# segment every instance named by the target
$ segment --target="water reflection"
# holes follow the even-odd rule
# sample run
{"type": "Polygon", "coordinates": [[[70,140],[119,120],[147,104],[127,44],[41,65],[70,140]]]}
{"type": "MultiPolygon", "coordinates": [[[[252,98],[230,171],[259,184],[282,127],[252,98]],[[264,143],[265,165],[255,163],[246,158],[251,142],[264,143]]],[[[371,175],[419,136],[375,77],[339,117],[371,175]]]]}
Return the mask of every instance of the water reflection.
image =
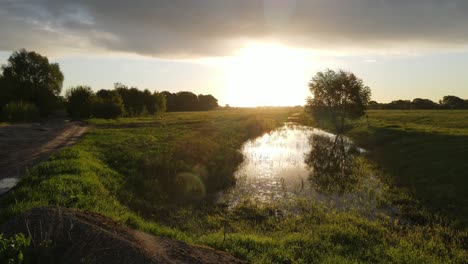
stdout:
{"type": "Polygon", "coordinates": [[[299,193],[304,191],[307,187],[307,179],[309,172],[308,166],[304,163],[304,154],[310,151],[311,147],[307,142],[309,137],[313,133],[313,129],[307,127],[288,124],[283,127],[276,130],[271,133],[245,143],[242,149],[244,160],[235,174],[237,181],[237,185],[226,194],[231,203],[244,199],[249,199],[261,202],[266,202],[282,200],[293,193],[299,193]]]}
{"type": "Polygon", "coordinates": [[[336,137],[332,134],[313,128],[288,123],[284,126],[268,134],[245,143],[241,151],[245,158],[235,174],[237,185],[220,195],[220,202],[226,203],[231,207],[246,201],[257,203],[273,203],[287,206],[302,199],[311,200],[340,208],[349,207],[368,208],[369,203],[373,208],[377,203],[376,197],[381,194],[381,184],[366,166],[360,154],[364,151],[353,146],[351,141],[343,137],[336,137]]]}
{"type": "Polygon", "coordinates": [[[361,179],[365,176],[357,158],[360,153],[359,150],[341,135],[333,137],[317,134],[313,134],[310,138],[311,150],[306,156],[305,162],[311,169],[309,180],[313,185],[314,189],[320,192],[342,194],[346,192],[353,191],[356,187],[361,179]]]}

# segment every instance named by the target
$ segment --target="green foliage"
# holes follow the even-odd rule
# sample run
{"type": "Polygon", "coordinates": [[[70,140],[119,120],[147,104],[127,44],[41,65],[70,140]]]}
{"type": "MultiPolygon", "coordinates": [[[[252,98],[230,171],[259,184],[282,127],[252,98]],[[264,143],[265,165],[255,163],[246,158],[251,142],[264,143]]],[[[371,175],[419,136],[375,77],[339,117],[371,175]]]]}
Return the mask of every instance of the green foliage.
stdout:
{"type": "Polygon", "coordinates": [[[165,96],[161,93],[157,92],[154,92],[153,96],[155,97],[155,102],[156,112],[162,113],[166,111],[167,106],[166,105],[166,100],[165,96]]]}
{"type": "Polygon", "coordinates": [[[395,101],[390,102],[387,107],[389,109],[393,109],[410,110],[412,107],[412,102],[409,100],[393,100],[395,101]]]}
{"type": "Polygon", "coordinates": [[[451,110],[456,109],[468,109],[468,100],[464,100],[458,97],[454,96],[444,96],[442,100],[437,103],[429,99],[416,98],[411,101],[409,100],[395,100],[388,103],[379,103],[375,101],[370,101],[367,109],[374,110],[424,110],[447,109],[451,110]]]}
{"type": "Polygon", "coordinates": [[[128,116],[153,115],[157,113],[161,113],[165,111],[165,98],[161,94],[156,92],[152,94],[149,90],[142,91],[134,87],[129,88],[123,84],[117,83],[115,85],[115,89],[120,95],[123,101],[125,109],[126,115],[128,116]]]}
{"type": "Polygon", "coordinates": [[[323,120],[332,122],[336,128],[336,133],[343,133],[345,126],[345,118],[354,119],[358,118],[364,115],[368,103],[370,99],[371,92],[368,86],[364,86],[363,81],[357,77],[352,73],[341,70],[337,72],[329,69],[324,72],[318,72],[309,83],[309,89],[313,97],[308,98],[308,103],[307,108],[313,115],[317,121],[323,120]]]}
{"type": "Polygon", "coordinates": [[[176,93],[176,106],[179,111],[190,111],[197,110],[198,106],[198,98],[194,93],[186,91],[183,91],[176,93]]]}
{"type": "Polygon", "coordinates": [[[78,86],[70,89],[66,91],[67,111],[71,117],[80,118],[88,118],[92,116],[93,110],[94,105],[96,101],[96,97],[94,93],[89,86],[78,86]]]}
{"type": "Polygon", "coordinates": [[[4,237],[0,232],[0,263],[17,264],[24,263],[25,259],[25,250],[30,246],[31,242],[30,238],[24,236],[24,234],[17,234],[9,238],[4,237]]]}
{"type": "Polygon", "coordinates": [[[107,119],[120,117],[125,115],[129,116],[152,115],[157,113],[161,113],[165,111],[165,99],[163,95],[157,92],[152,94],[147,90],[141,91],[136,88],[127,88],[126,86],[116,83],[116,90],[106,90],[102,89],[95,94],[89,86],[80,86],[69,89],[66,94],[67,108],[70,116],[78,118],[88,118],[92,116],[99,118],[105,118],[107,119]]]}
{"type": "Polygon", "coordinates": [[[465,100],[455,96],[450,95],[448,96],[444,96],[440,103],[443,108],[450,109],[468,109],[468,104],[467,106],[465,100]]]}
{"type": "Polygon", "coordinates": [[[214,109],[218,107],[218,101],[215,97],[210,94],[208,95],[204,95],[200,94],[199,96],[198,94],[198,99],[199,109],[202,110],[209,110],[214,109]]]}
{"type": "Polygon", "coordinates": [[[37,107],[33,104],[20,101],[18,102],[12,102],[8,103],[3,107],[2,111],[3,115],[3,119],[9,121],[31,121],[37,119],[39,116],[39,112],[37,107]]]}
{"type": "Polygon", "coordinates": [[[3,90],[0,95],[5,98],[0,101],[25,101],[30,102],[36,105],[41,115],[45,116],[50,113],[58,107],[59,103],[58,97],[61,90],[64,77],[58,64],[49,62],[47,58],[35,52],[30,52],[23,49],[13,53],[9,58],[7,64],[2,66],[3,72],[2,80],[3,84],[0,88],[3,90]]]}
{"type": "Polygon", "coordinates": [[[125,107],[126,114],[129,116],[136,116],[141,115],[142,112],[145,107],[145,98],[144,100],[145,95],[143,92],[134,87],[130,88],[122,84],[118,83],[117,82],[114,86],[116,91],[119,93],[124,103],[125,107]]]}
{"type": "MultiPolygon", "coordinates": [[[[12,89],[11,85],[6,82],[3,77],[1,73],[0,74],[0,106],[2,106],[0,109],[0,111],[2,111],[4,106],[8,103],[15,99],[13,99],[13,96],[12,89]]],[[[3,113],[0,112],[0,116],[3,117],[3,113]]]]}
{"type": "Polygon", "coordinates": [[[438,105],[434,102],[432,100],[419,98],[415,98],[411,103],[411,108],[414,109],[427,109],[425,110],[433,109],[437,109],[438,107],[438,105]]]}
{"type": "Polygon", "coordinates": [[[93,107],[93,115],[98,118],[116,118],[123,115],[124,111],[125,111],[124,106],[122,99],[120,95],[117,91],[105,90],[101,90],[96,93],[96,101],[93,107]]]}
{"type": "Polygon", "coordinates": [[[163,91],[161,94],[165,97],[167,106],[167,111],[171,112],[176,111],[203,111],[210,110],[214,109],[218,107],[218,100],[210,94],[206,95],[199,94],[198,96],[191,92],[187,91],[183,91],[176,93],[171,93],[167,91],[163,91]]]}

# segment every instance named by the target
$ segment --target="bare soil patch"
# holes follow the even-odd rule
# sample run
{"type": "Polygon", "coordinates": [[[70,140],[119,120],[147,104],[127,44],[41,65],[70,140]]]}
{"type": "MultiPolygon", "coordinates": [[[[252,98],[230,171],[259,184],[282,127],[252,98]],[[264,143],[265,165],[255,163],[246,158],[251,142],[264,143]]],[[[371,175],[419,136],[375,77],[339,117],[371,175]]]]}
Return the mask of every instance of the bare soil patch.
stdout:
{"type": "Polygon", "coordinates": [[[20,124],[0,126],[0,195],[11,188],[11,183],[23,175],[26,168],[39,162],[60,149],[64,147],[75,143],[89,129],[84,122],[68,122],[63,119],[53,119],[42,123],[34,123],[20,124]],[[2,188],[2,182],[4,183],[2,188]]]}
{"type": "Polygon", "coordinates": [[[0,232],[4,232],[8,236],[18,233],[23,233],[31,236],[33,247],[38,248],[47,244],[49,248],[49,254],[48,258],[57,263],[245,263],[228,254],[206,247],[193,245],[167,238],[157,237],[125,227],[110,219],[101,215],[92,213],[60,208],[36,208],[12,219],[0,227],[0,232]]]}

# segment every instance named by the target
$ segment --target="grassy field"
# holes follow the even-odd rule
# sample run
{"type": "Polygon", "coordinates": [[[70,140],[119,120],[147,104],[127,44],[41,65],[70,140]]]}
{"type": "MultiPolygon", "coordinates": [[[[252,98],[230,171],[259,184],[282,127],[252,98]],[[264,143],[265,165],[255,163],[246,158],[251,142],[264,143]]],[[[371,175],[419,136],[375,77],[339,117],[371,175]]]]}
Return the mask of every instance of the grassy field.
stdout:
{"type": "Polygon", "coordinates": [[[468,131],[468,111],[369,111],[369,127],[363,118],[349,135],[368,150],[369,166],[384,171],[381,175],[389,191],[382,203],[395,205],[404,213],[397,215],[382,213],[369,217],[353,210],[345,211],[327,207],[322,204],[303,200],[296,201],[297,214],[284,213],[274,205],[242,204],[231,210],[220,204],[211,204],[209,197],[211,192],[232,184],[232,174],[243,158],[237,150],[244,141],[279,126],[292,114],[303,110],[299,108],[266,108],[262,109],[239,109],[185,113],[166,113],[163,118],[136,118],[112,120],[88,120],[93,127],[80,143],[65,149],[32,169],[16,189],[0,199],[0,222],[35,206],[62,206],[101,213],[129,226],[154,234],[167,236],[193,243],[203,244],[227,251],[240,258],[256,263],[464,263],[468,258],[467,250],[468,232],[465,225],[467,205],[463,191],[467,181],[465,161],[468,131]]]}
{"type": "MultiPolygon", "coordinates": [[[[358,144],[370,150],[369,158],[377,163],[382,170],[387,174],[391,185],[402,189],[419,203],[420,207],[429,213],[430,218],[443,217],[446,222],[464,227],[468,226],[468,197],[466,193],[468,185],[468,111],[369,111],[369,128],[364,119],[357,123],[357,127],[350,132],[350,136],[356,140],[358,144]]],[[[414,207],[408,207],[408,215],[419,221],[428,221],[424,215],[410,215],[415,212],[414,207]]]]}
{"type": "MultiPolygon", "coordinates": [[[[103,197],[116,198],[135,211],[147,215],[157,211],[163,205],[170,203],[184,203],[184,200],[201,200],[206,194],[234,184],[233,172],[242,160],[242,156],[238,150],[244,141],[268,131],[282,124],[287,119],[288,109],[266,109],[255,111],[248,110],[188,113],[167,113],[163,119],[154,117],[140,118],[124,118],[117,120],[108,120],[96,119],[87,121],[94,127],[79,144],[66,149],[33,169],[19,187],[10,197],[21,197],[21,200],[41,204],[61,206],[76,206],[85,210],[94,204],[96,212],[109,210],[100,207],[101,201],[104,207],[109,206],[111,212],[114,203],[108,204],[109,200],[94,200],[103,197]]],[[[22,210],[31,206],[25,203],[16,205],[13,211],[22,210]]],[[[6,215],[8,210],[2,210],[1,214],[6,215]]]]}

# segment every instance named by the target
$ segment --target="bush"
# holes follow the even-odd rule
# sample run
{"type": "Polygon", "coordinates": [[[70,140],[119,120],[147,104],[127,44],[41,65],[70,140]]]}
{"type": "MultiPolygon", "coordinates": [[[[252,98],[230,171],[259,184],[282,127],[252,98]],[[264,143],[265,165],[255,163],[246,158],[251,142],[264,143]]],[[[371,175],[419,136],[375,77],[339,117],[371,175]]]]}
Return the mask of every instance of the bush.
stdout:
{"type": "Polygon", "coordinates": [[[89,86],[78,86],[68,90],[66,93],[67,107],[67,111],[71,117],[80,118],[87,118],[91,116],[93,112],[93,106],[96,101],[96,97],[94,93],[89,86]]]}
{"type": "Polygon", "coordinates": [[[156,111],[156,112],[161,113],[165,112],[166,110],[166,100],[165,96],[161,93],[157,92],[156,91],[153,95],[155,99],[156,111]]]}
{"type": "Polygon", "coordinates": [[[25,102],[19,101],[17,102],[11,102],[5,105],[2,110],[3,110],[4,119],[10,121],[29,121],[37,119],[39,116],[39,112],[37,107],[33,104],[25,102]]]}
{"type": "Polygon", "coordinates": [[[19,263],[19,264],[24,262],[25,254],[25,250],[29,247],[31,243],[31,239],[29,237],[25,237],[24,234],[17,234],[9,238],[4,237],[0,232],[0,263],[19,263]]]}
{"type": "Polygon", "coordinates": [[[105,90],[101,90],[97,92],[97,99],[93,108],[93,112],[95,117],[102,118],[116,118],[124,114],[124,106],[123,101],[120,95],[117,91],[105,90]]]}

